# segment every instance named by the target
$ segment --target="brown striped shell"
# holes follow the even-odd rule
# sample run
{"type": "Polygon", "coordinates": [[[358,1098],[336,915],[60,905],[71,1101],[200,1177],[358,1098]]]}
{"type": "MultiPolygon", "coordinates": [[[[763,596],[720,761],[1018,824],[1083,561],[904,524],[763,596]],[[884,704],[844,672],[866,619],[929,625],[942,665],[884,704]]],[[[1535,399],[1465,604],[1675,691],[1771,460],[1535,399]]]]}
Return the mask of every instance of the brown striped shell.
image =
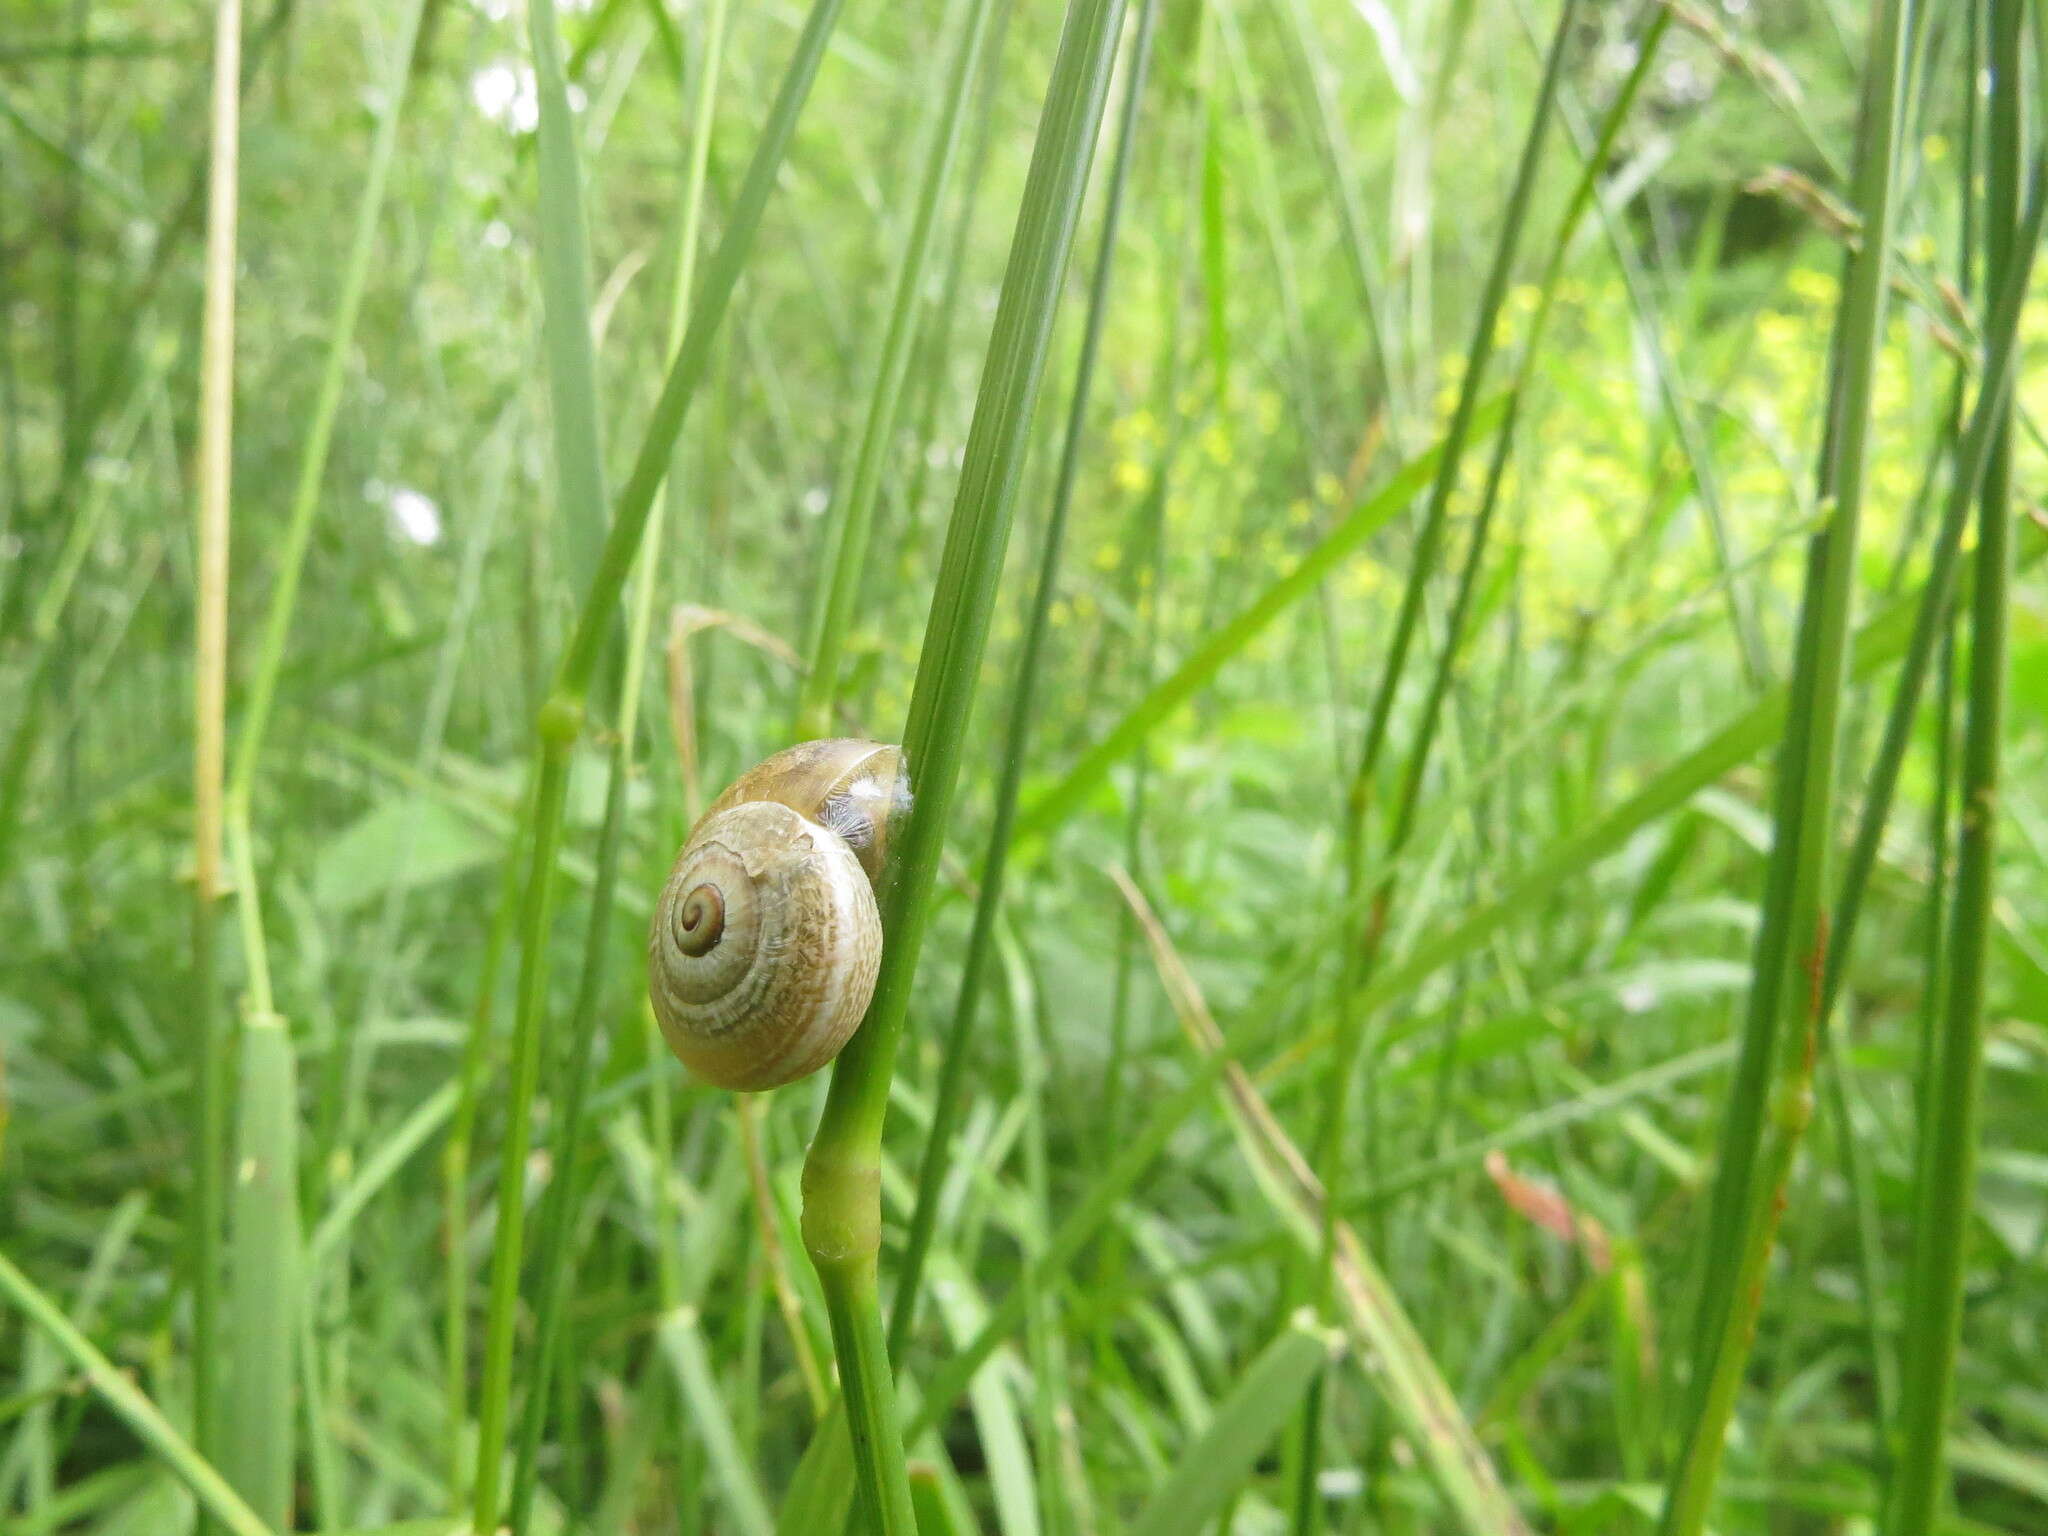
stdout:
{"type": "Polygon", "coordinates": [[[802,743],[770,757],[722,793],[692,830],[657,901],[649,937],[649,987],[656,1018],[672,1051],[694,1074],[721,1087],[749,1091],[779,1086],[813,1072],[835,1056],[865,1017],[882,951],[874,882],[883,867],[891,823],[909,801],[900,748],[867,741],[836,739],[802,743]]]}

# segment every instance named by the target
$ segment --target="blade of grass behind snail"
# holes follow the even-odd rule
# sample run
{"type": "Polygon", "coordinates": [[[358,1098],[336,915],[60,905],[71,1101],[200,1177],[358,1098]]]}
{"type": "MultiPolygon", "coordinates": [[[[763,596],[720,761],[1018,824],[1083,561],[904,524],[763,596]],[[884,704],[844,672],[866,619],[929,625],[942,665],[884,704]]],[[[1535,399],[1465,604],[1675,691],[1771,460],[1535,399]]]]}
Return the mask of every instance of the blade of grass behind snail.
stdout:
{"type": "Polygon", "coordinates": [[[792,738],[798,740],[828,735],[842,655],[867,561],[874,514],[884,462],[897,448],[896,425],[938,219],[961,137],[968,81],[975,75],[987,35],[991,0],[967,0],[938,110],[927,127],[928,143],[913,216],[902,250],[850,481],[837,497],[825,533],[817,589],[812,598],[813,628],[801,677],[792,738]]]}
{"type": "MultiPolygon", "coordinates": [[[[670,325],[666,340],[670,358],[680,348],[689,319],[710,149],[723,64],[727,11],[727,0],[709,0],[698,49],[688,180],[683,196],[670,300],[670,325]]],[[[655,1235],[655,1282],[664,1320],[676,1316],[685,1303],[681,1263],[682,1235],[676,1195],[669,1169],[674,1152],[672,1085],[664,1074],[650,1072],[647,1090],[647,1128],[660,1171],[652,1182],[651,1224],[655,1235]]],[[[678,497],[673,473],[650,519],[633,594],[619,730],[630,768],[642,691],[640,673],[647,662],[657,595],[660,547],[668,511],[678,497]]],[[[688,811],[692,819],[702,808],[694,787],[694,753],[687,753],[680,731],[677,739],[688,811]]],[[[651,1012],[643,1002],[637,1010],[649,1058],[658,1060],[662,1041],[651,1012]]],[[[700,1412],[721,1405],[715,1396],[702,1398],[700,1412]]],[[[676,721],[683,731],[695,723],[689,716],[676,721]]]]}
{"type": "Polygon", "coordinates": [[[868,1018],[836,1061],[826,1105],[804,1169],[803,1237],[826,1293],[864,1501],[882,1536],[915,1529],[878,1298],[880,1144],[894,1062],[907,1014],[945,837],[1050,335],[1097,141],[1123,12],[1123,0],[1076,0],[1068,9],[1013,240],[903,740],[914,802],[881,897],[886,945],[868,1018]]]}

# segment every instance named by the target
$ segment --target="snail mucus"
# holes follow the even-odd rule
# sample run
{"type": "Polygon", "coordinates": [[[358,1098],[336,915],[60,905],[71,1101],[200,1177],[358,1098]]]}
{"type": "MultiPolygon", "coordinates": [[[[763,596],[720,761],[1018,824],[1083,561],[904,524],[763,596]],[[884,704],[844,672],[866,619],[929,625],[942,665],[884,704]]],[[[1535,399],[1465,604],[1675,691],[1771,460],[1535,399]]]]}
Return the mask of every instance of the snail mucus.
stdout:
{"type": "Polygon", "coordinates": [[[856,738],[803,742],[770,756],[723,791],[691,830],[656,904],[649,935],[649,993],[657,1020],[670,1049],[696,1076],[721,1087],[748,1092],[778,1086],[812,1073],[834,1057],[861,1023],[873,992],[883,941],[875,889],[885,866],[891,827],[910,805],[909,787],[901,748],[856,738]]]}

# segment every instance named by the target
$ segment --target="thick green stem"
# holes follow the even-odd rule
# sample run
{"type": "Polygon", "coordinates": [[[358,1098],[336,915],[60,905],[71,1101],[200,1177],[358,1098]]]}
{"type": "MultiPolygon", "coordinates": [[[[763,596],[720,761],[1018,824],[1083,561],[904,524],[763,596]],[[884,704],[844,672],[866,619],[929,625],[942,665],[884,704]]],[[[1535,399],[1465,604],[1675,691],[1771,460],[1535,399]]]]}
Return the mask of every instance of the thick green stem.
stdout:
{"type": "Polygon", "coordinates": [[[915,1317],[923,1268],[930,1247],[942,1183],[964,1089],[968,1051],[985,970],[991,954],[1034,712],[1035,686],[1055,592],[1090,391],[1105,316],[1121,210],[1156,17],[1157,0],[1143,0],[1111,173],[1096,265],[1050,516],[1045,534],[1037,585],[1018,667],[1002,758],[1003,770],[962,976],[949,1029],[902,1263],[892,1303],[889,1334],[891,1359],[900,1357],[915,1317]]]}
{"type": "MultiPolygon", "coordinates": [[[[1974,1200],[1984,1045],[1984,1010],[1993,903],[2013,567],[2010,402],[2002,406],[1981,491],[1971,623],[1968,710],[1961,768],[1961,813],[1947,978],[1918,1173],[1919,1192],[1901,1400],[1902,1437],[1887,1528],[1891,1536],[1924,1536],[1932,1529],[1947,1481],[1948,1420],[1953,1406],[1964,1275],[1974,1200]]],[[[2032,239],[2020,245],[2015,227],[2022,139],[2022,0],[1991,0],[1989,137],[1985,219],[1988,286],[2000,309],[2025,289],[2032,239]]]]}
{"type": "Polygon", "coordinates": [[[802,1234],[825,1296],[846,1408],[861,1501],[878,1536],[898,1536],[916,1529],[879,1305],[880,1173],[878,1156],[821,1157],[815,1145],[803,1171],[802,1234]]]}
{"type": "Polygon", "coordinates": [[[1858,546],[1877,360],[1883,341],[1906,57],[1908,0],[1888,0],[1873,29],[1856,180],[1864,242],[1850,264],[1835,341],[1820,483],[1835,512],[1810,546],[1787,734],[1781,751],[1772,850],[1741,1051],[1722,1140],[1693,1349],[1691,1412],[1682,1457],[1672,1473],[1661,1526],[1664,1536],[1697,1536],[1709,1514],[1734,1404],[1762,1305],[1764,1280],[1786,1178],[1810,1113],[1812,1064],[1818,1042],[1827,947],[1826,874],[1833,843],[1839,719],[1848,670],[1858,546]]]}
{"type": "MultiPolygon", "coordinates": [[[[833,1332],[853,1416],[871,1415],[892,1392],[870,1253],[878,1247],[880,1143],[896,1055],[906,1020],[962,761],[962,741],[971,714],[1052,326],[1093,158],[1124,0],[1074,0],[1069,8],[1020,209],[903,740],[914,806],[880,894],[885,944],[869,1014],[838,1059],[805,1174],[804,1242],[834,1299],[833,1332]]],[[[893,1415],[873,1421],[874,1434],[854,1433],[861,1480],[885,1536],[911,1528],[908,1487],[893,1415]]]]}

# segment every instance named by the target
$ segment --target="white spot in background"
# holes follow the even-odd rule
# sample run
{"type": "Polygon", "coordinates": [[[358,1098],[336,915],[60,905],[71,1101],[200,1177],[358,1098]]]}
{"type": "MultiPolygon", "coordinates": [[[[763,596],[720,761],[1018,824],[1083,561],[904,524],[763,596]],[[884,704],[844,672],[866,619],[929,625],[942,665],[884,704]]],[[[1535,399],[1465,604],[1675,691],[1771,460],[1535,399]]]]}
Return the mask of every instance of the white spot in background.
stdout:
{"type": "Polygon", "coordinates": [[[1354,1499],[1363,1492],[1365,1484],[1363,1474],[1359,1469],[1350,1467],[1323,1468],[1317,1475],[1317,1490],[1323,1497],[1334,1499],[1354,1499]]]}
{"type": "Polygon", "coordinates": [[[439,507],[430,497],[415,488],[403,485],[388,487],[374,480],[366,489],[366,493],[384,502],[396,534],[414,545],[426,547],[439,543],[443,530],[439,507]]]}
{"type": "Polygon", "coordinates": [[[511,229],[504,221],[494,219],[487,224],[482,233],[483,244],[488,248],[496,250],[503,250],[510,247],[513,237],[511,229]]]}
{"type": "Polygon", "coordinates": [[[473,75],[470,84],[472,98],[479,111],[488,119],[517,133],[531,133],[538,124],[537,90],[533,71],[529,66],[499,62],[485,66],[473,75]]]}
{"type": "Polygon", "coordinates": [[[479,0],[479,9],[486,18],[494,22],[503,22],[509,20],[514,9],[513,0],[479,0]]]}
{"type": "Polygon", "coordinates": [[[819,516],[825,511],[829,503],[828,493],[823,486],[813,486],[804,493],[801,502],[802,510],[809,516],[819,516]]]}
{"type": "Polygon", "coordinates": [[[1618,1002],[1628,1014],[1637,1015],[1647,1013],[1657,1005],[1659,995],[1655,986],[1647,981],[1638,980],[1627,983],[1618,990],[1618,1002]]]}
{"type": "Polygon", "coordinates": [[[1689,60],[1677,59],[1665,65],[1661,73],[1661,83],[1666,94],[1680,103],[1691,104],[1704,100],[1709,93],[1709,83],[1700,70],[1689,60]]]}
{"type": "Polygon", "coordinates": [[[588,106],[588,95],[580,85],[572,83],[566,87],[566,99],[572,113],[582,113],[588,106]]]}
{"type": "Polygon", "coordinates": [[[1417,98],[1419,89],[1416,71],[1405,49],[1398,24],[1383,0],[1353,0],[1354,8],[1373,33],[1392,83],[1401,97],[1409,102],[1417,98]]]}
{"type": "Polygon", "coordinates": [[[1633,69],[1639,56],[1636,44],[1625,39],[1617,38],[1606,44],[1601,50],[1600,61],[1603,68],[1610,74],[1624,74],[1633,69]]]}

